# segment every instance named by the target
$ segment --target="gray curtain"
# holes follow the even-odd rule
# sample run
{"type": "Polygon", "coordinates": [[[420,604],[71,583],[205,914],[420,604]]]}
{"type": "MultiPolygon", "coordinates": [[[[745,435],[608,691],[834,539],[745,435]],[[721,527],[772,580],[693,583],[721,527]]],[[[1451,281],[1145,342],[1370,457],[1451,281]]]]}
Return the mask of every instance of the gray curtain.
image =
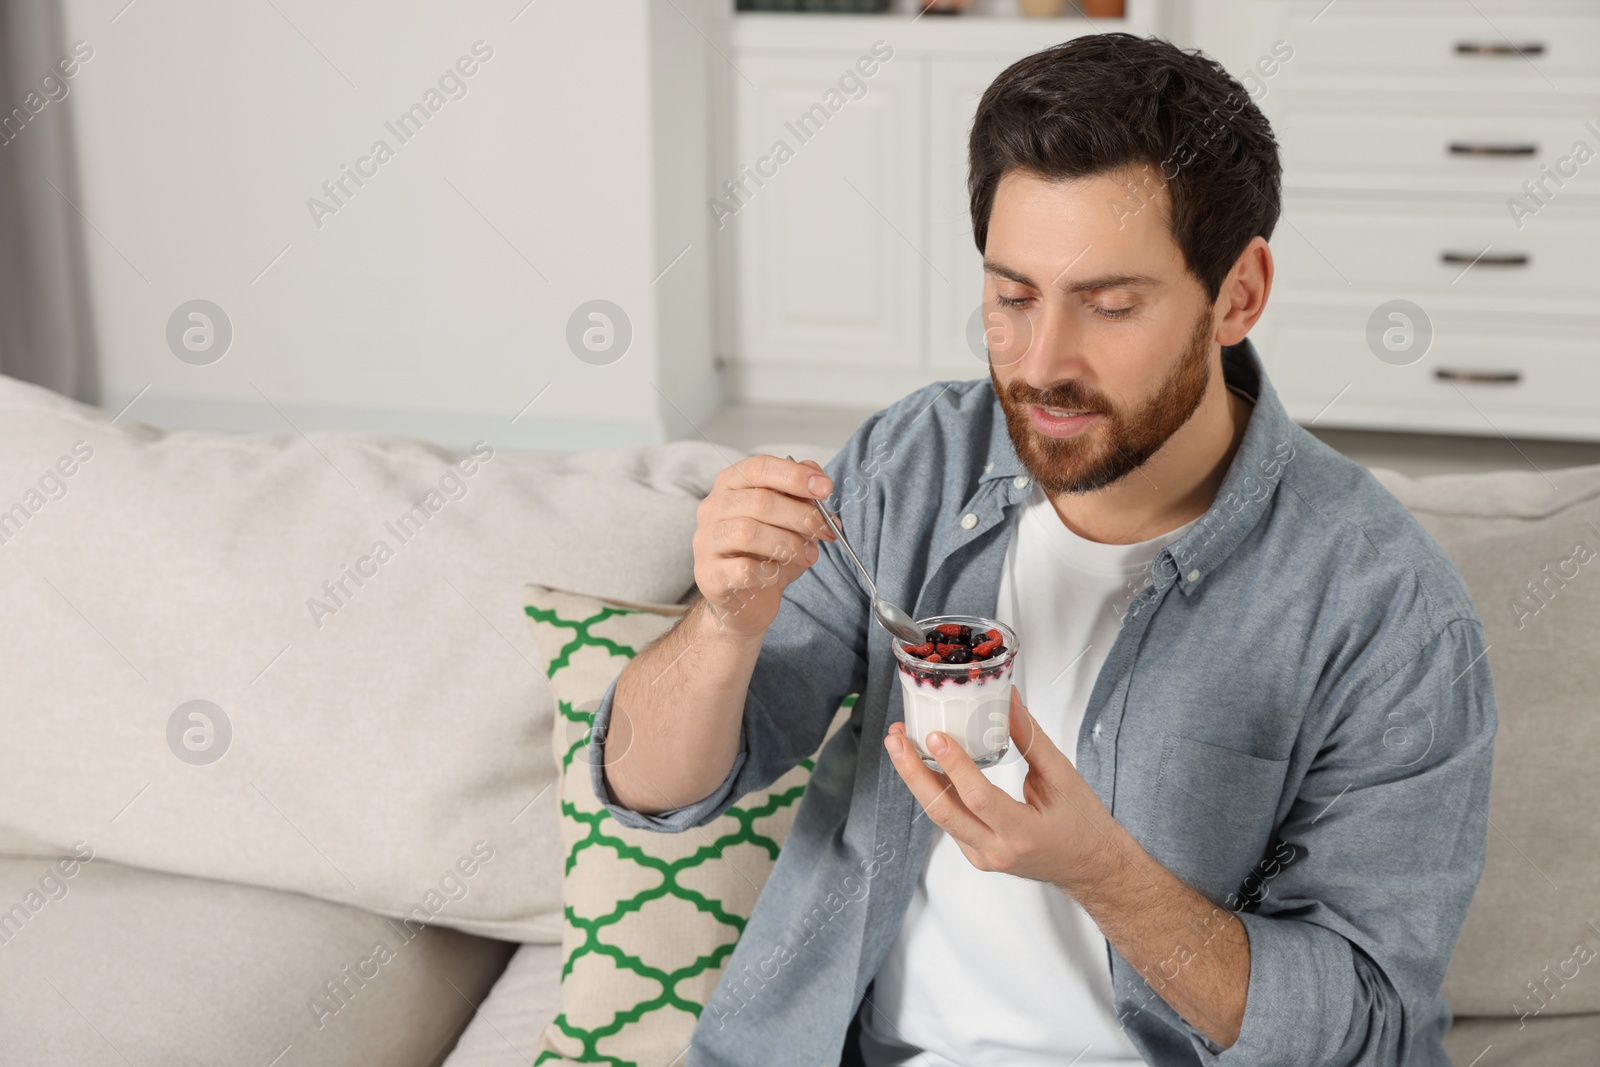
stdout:
{"type": "Polygon", "coordinates": [[[56,0],[0,0],[0,374],[36,383],[77,399],[95,403],[98,391],[83,262],[81,219],[74,204],[81,202],[74,178],[71,109],[74,80],[61,78],[55,64],[69,53],[56,0]]]}

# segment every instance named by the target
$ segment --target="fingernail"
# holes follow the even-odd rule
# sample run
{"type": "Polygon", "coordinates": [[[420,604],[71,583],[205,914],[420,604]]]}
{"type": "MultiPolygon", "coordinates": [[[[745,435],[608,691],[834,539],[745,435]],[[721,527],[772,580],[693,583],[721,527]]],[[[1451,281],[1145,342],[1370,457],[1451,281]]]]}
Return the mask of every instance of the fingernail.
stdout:
{"type": "Polygon", "coordinates": [[[813,494],[819,496],[823,496],[827,494],[831,491],[831,483],[829,479],[821,475],[812,475],[808,480],[808,487],[813,494]]]}
{"type": "Polygon", "coordinates": [[[926,745],[929,751],[936,757],[944,754],[947,749],[947,743],[943,732],[935,732],[930,734],[927,740],[926,745]]]}
{"type": "Polygon", "coordinates": [[[899,736],[890,734],[886,739],[886,745],[892,758],[899,758],[903,756],[905,751],[905,743],[899,736]]]}

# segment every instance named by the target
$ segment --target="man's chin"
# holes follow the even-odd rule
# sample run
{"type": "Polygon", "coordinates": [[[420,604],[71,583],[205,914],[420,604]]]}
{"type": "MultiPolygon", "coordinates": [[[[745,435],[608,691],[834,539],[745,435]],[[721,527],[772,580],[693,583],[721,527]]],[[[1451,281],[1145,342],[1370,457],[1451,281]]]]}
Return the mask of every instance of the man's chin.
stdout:
{"type": "Polygon", "coordinates": [[[1099,457],[1076,454],[1070,457],[1054,457],[1034,448],[1028,455],[1020,457],[1032,480],[1048,491],[1078,493],[1086,491],[1086,487],[1095,483],[1104,466],[1099,457]]]}

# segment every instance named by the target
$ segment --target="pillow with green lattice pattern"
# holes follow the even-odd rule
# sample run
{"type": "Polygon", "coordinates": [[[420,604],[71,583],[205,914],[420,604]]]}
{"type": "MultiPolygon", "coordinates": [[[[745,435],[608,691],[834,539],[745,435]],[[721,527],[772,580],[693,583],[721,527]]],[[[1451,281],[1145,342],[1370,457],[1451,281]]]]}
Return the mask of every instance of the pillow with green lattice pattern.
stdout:
{"type": "MultiPolygon", "coordinates": [[[[686,1046],[779,853],[814,765],[815,753],[764,790],[745,795],[712,823],[675,834],[621,826],[594,796],[588,762],[588,733],[601,698],[629,658],[667,630],[684,609],[676,605],[647,605],[605,600],[528,585],[526,607],[557,703],[553,747],[559,771],[565,924],[560,1014],[544,1029],[535,1065],[554,1061],[639,1065],[673,1063],[686,1046]]],[[[854,694],[838,709],[828,735],[848,719],[854,694]]]]}

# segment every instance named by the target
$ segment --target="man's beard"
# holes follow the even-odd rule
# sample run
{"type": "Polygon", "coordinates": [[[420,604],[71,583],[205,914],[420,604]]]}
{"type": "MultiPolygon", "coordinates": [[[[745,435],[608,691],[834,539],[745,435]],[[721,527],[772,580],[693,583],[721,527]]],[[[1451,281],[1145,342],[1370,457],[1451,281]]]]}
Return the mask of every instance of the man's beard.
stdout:
{"type": "Polygon", "coordinates": [[[1213,311],[1207,306],[1200,317],[1184,351],[1153,398],[1135,412],[1123,412],[1104,397],[1070,381],[1048,390],[1035,390],[1019,377],[1003,391],[991,361],[990,376],[1005,415],[1008,431],[1021,462],[1040,487],[1051,493],[1082,493],[1112,485],[1145,463],[1190,419],[1202,401],[1209,385],[1213,311]],[[1033,404],[1065,411],[1102,413],[1097,422],[1071,438],[1057,438],[1044,435],[1034,427],[1027,407],[1033,404]]]}

